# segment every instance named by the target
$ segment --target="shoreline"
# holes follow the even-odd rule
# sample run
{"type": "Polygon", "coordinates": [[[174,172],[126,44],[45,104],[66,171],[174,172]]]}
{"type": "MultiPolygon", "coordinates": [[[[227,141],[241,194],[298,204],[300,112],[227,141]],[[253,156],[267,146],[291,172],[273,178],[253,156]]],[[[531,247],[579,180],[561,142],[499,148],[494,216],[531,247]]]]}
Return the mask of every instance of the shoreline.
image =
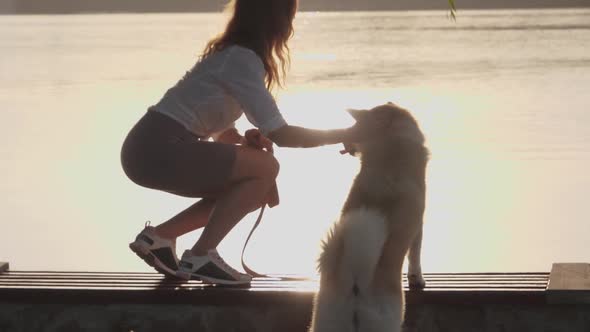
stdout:
{"type": "MultiPolygon", "coordinates": [[[[0,16],[55,15],[106,15],[129,14],[208,14],[215,13],[222,14],[222,10],[213,10],[176,9],[164,10],[157,9],[152,10],[148,9],[116,9],[112,10],[106,9],[88,10],[78,9],[80,10],[73,9],[71,10],[22,10],[0,11],[0,16]]],[[[576,6],[557,6],[548,6],[538,7],[530,6],[482,7],[457,7],[457,17],[462,12],[495,11],[524,11],[563,10],[590,10],[590,6],[586,5],[576,6]]],[[[313,13],[320,12],[324,13],[353,12],[421,12],[450,12],[450,8],[437,7],[437,8],[371,8],[361,9],[349,8],[303,9],[298,12],[302,13],[313,13]]]]}

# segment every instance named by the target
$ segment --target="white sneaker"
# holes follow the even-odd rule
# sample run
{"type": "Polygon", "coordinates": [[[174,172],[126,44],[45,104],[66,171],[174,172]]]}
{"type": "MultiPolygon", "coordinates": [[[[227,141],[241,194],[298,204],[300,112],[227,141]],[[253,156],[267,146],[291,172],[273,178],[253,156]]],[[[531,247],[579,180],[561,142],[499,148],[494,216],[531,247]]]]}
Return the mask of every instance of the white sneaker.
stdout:
{"type": "Polygon", "coordinates": [[[239,272],[231,267],[221,258],[216,249],[210,249],[206,255],[202,256],[195,256],[190,250],[186,250],[182,256],[176,276],[186,280],[201,280],[206,283],[230,285],[239,285],[251,283],[252,278],[250,275],[239,272]]]}
{"type": "Polygon", "coordinates": [[[155,234],[154,227],[150,226],[148,221],[144,229],[136,236],[136,240],[129,244],[129,248],[134,252],[148,264],[156,269],[157,271],[166,275],[175,276],[178,269],[178,260],[176,253],[175,243],[171,240],[163,238],[155,234]]]}

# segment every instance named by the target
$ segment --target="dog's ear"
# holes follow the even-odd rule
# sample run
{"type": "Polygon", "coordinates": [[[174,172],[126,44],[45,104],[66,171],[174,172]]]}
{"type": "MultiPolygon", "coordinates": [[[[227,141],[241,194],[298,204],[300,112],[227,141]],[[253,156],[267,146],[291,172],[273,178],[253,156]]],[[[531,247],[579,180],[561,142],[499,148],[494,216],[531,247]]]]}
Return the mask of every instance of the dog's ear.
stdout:
{"type": "Polygon", "coordinates": [[[354,109],[347,109],[347,112],[357,121],[358,121],[363,117],[366,112],[366,111],[354,109]]]}

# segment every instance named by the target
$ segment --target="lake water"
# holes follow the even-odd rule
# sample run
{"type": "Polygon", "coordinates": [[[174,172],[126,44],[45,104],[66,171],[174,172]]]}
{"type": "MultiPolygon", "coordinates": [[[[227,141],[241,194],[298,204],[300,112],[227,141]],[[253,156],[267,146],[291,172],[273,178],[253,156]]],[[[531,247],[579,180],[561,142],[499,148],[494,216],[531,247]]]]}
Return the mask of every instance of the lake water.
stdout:
{"type": "MultiPolygon", "coordinates": [[[[432,155],[428,170],[423,263],[425,272],[548,271],[553,262],[590,262],[588,199],[590,192],[590,10],[556,10],[488,11],[459,11],[456,23],[448,19],[445,12],[298,13],[292,48],[292,65],[286,89],[277,91],[277,102],[290,123],[315,128],[337,128],[353,124],[344,109],[370,107],[391,100],[412,110],[424,129],[432,155]]],[[[220,30],[224,22],[221,14],[0,16],[0,202],[0,261],[9,261],[13,270],[75,270],[152,271],[126,247],[148,219],[157,225],[194,201],[138,187],[124,176],[119,163],[120,145],[131,126],[192,65],[206,41],[220,30]]],[[[319,241],[337,216],[358,166],[357,159],[339,154],[340,145],[310,149],[279,149],[276,153],[282,165],[278,181],[282,204],[268,211],[246,254],[249,264],[260,271],[314,275],[319,241]]],[[[238,267],[241,247],[257,214],[251,214],[231,232],[218,249],[231,265],[238,267]]],[[[179,253],[196,240],[197,232],[179,238],[179,253]]],[[[238,127],[248,129],[248,123],[243,120],[238,127]]]]}

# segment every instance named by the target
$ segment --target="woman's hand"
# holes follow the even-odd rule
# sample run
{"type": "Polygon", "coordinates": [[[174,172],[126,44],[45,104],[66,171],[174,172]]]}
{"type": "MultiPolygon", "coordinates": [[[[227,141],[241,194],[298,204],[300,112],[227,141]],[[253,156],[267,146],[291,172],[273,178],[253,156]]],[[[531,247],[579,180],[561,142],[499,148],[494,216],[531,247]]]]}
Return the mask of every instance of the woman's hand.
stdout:
{"type": "Polygon", "coordinates": [[[260,133],[259,129],[248,129],[245,134],[245,139],[248,145],[260,149],[264,149],[272,154],[274,151],[273,146],[273,142],[269,139],[260,133]]]}
{"type": "Polygon", "coordinates": [[[221,143],[230,144],[239,144],[243,142],[243,138],[239,133],[236,128],[229,128],[225,130],[225,131],[221,133],[216,141],[221,143]]]}
{"type": "Polygon", "coordinates": [[[344,149],[340,150],[340,154],[345,155],[343,154],[348,154],[354,156],[356,152],[356,148],[353,143],[341,143],[343,144],[343,148],[344,149]]]}

